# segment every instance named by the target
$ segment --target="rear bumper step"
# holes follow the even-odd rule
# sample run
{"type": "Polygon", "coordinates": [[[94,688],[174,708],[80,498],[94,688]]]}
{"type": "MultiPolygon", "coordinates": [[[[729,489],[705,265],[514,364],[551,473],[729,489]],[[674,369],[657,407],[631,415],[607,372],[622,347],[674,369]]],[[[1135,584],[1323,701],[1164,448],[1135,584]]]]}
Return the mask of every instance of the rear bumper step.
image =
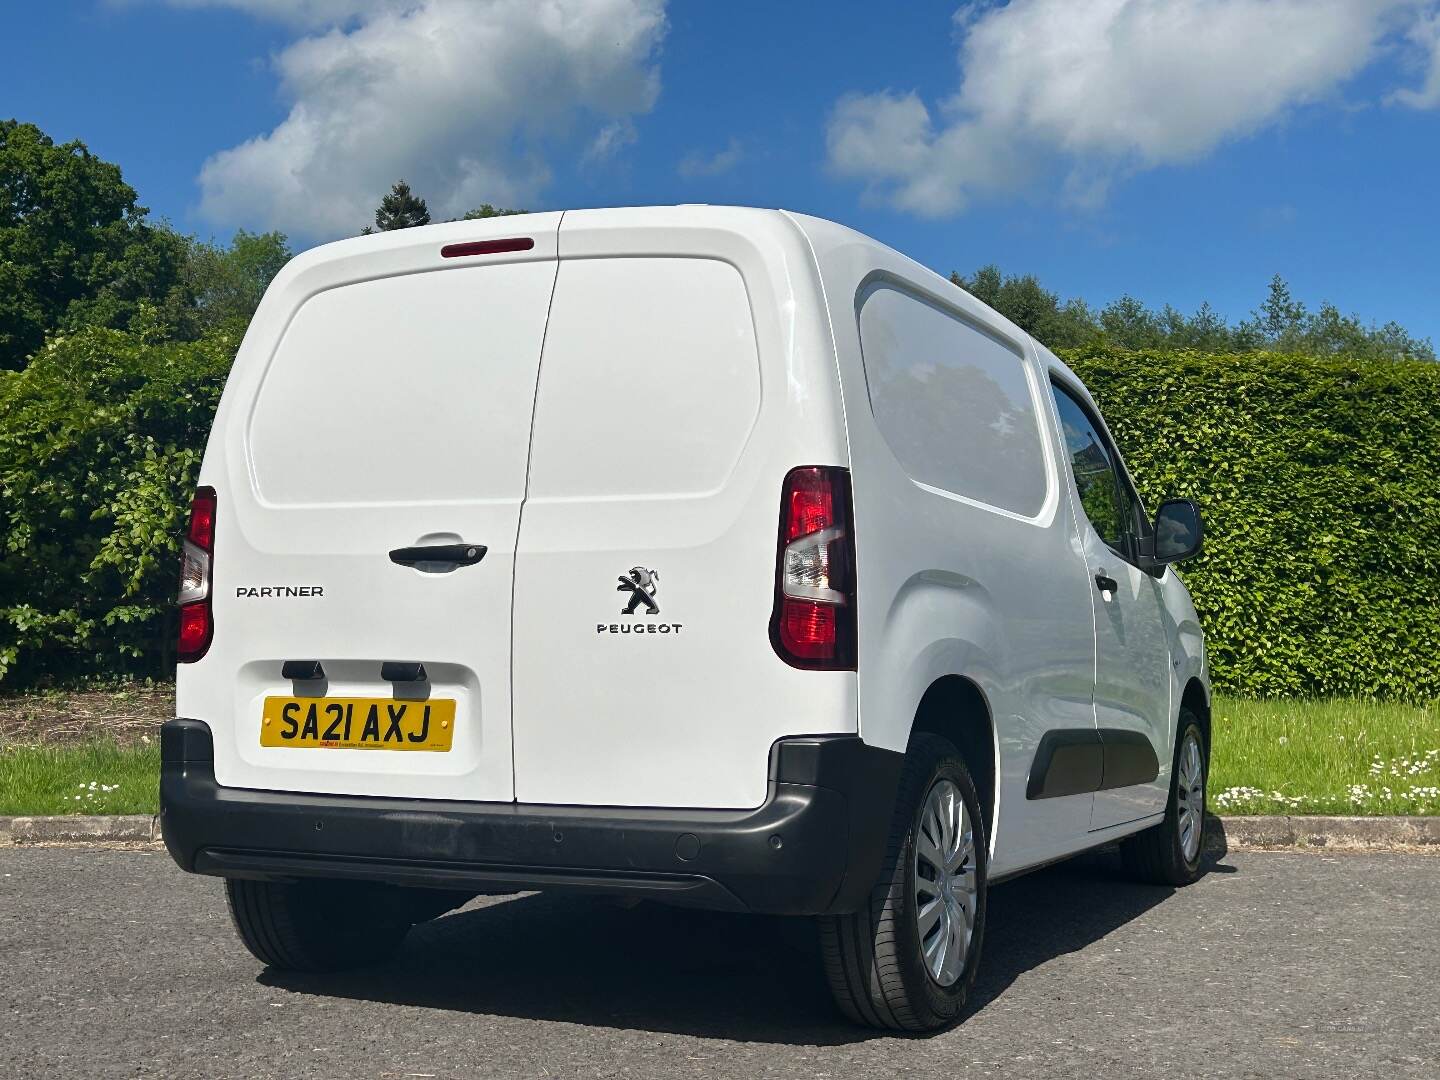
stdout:
{"type": "Polygon", "coordinates": [[[167,722],[162,733],[161,824],[167,848],[183,870],[216,876],[273,879],[316,877],[390,882],[399,885],[496,891],[565,888],[630,895],[723,910],[808,914],[854,910],[863,902],[879,870],[903,755],[867,746],[855,735],[782,739],[772,748],[768,797],[761,807],[749,811],[572,807],[305,794],[220,787],[215,781],[211,732],[204,722],[184,719],[167,722]]]}

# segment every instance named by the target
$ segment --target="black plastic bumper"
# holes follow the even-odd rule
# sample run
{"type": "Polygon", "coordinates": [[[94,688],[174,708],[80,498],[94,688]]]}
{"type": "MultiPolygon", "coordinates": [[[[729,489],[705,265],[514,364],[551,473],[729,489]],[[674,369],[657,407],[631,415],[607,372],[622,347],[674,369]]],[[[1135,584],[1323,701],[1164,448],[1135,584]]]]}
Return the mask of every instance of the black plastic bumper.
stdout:
{"type": "Polygon", "coordinates": [[[214,778],[212,733],[203,721],[180,719],[165,724],[162,736],[161,820],[166,847],[182,869],[202,874],[268,879],[322,877],[485,892],[569,887],[626,894],[724,910],[809,914],[855,910],[863,903],[879,870],[904,755],[868,746],[852,735],[781,739],[771,750],[769,796],[760,808],[748,811],[600,808],[319,795],[221,787],[214,778]]]}

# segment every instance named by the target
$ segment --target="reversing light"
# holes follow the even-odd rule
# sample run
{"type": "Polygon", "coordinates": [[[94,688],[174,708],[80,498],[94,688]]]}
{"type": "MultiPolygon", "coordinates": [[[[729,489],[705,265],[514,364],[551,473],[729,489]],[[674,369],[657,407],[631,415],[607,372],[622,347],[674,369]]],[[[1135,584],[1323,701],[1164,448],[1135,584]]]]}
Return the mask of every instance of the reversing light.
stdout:
{"type": "Polygon", "coordinates": [[[770,626],[772,643],[780,657],[794,667],[828,670],[854,670],[856,663],[856,627],[852,504],[848,470],[834,466],[806,466],[790,470],[783,484],[777,559],[776,602],[770,626]]]}
{"type": "Polygon", "coordinates": [[[181,545],[181,569],[178,599],[179,607],[177,659],[180,663],[196,662],[205,655],[213,638],[213,609],[211,592],[217,496],[214,488],[200,487],[192,500],[185,536],[181,545]]]}

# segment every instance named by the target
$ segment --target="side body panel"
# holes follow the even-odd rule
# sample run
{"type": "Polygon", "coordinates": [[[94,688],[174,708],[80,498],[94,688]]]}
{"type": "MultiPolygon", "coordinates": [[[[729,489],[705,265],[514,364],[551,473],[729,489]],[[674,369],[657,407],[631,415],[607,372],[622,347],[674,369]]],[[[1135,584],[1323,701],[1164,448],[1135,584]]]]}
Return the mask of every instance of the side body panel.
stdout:
{"type": "Polygon", "coordinates": [[[1083,847],[1089,841],[1092,794],[1027,801],[1026,782],[1041,737],[1051,729],[1093,729],[1093,628],[1084,552],[1059,481],[1054,425],[1043,423],[1046,489],[1042,504],[1029,516],[1004,512],[916,482],[903,470],[872,415],[856,304],[868,285],[881,278],[893,282],[1021,351],[1033,409],[1041,411],[1048,391],[1025,334],[945,280],[873,241],[833,224],[796,216],[814,248],[826,291],[843,389],[854,476],[859,598],[860,733],[868,743],[903,751],[921,698],[935,679],[960,674],[980,688],[994,719],[997,786],[991,872],[999,876],[1083,847]]]}

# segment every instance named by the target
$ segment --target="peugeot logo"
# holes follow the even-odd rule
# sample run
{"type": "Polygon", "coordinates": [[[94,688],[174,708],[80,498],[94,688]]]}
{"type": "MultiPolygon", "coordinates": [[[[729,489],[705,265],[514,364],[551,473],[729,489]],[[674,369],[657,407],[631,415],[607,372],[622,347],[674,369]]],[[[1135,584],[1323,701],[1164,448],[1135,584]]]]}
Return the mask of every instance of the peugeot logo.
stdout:
{"type": "Polygon", "coordinates": [[[620,612],[626,615],[634,615],[641,604],[645,605],[647,615],[659,614],[660,608],[654,598],[657,592],[658,572],[638,566],[633,568],[625,575],[619,576],[617,590],[629,593],[628,603],[620,612]]]}

